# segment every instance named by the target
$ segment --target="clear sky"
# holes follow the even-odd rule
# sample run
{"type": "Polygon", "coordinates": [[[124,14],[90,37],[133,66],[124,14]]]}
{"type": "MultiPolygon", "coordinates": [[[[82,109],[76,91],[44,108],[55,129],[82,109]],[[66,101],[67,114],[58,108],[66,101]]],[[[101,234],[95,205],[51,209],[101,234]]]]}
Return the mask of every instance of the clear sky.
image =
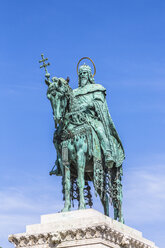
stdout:
{"type": "MultiPolygon", "coordinates": [[[[39,223],[41,214],[46,214],[59,211],[63,206],[61,190],[61,179],[54,176],[50,177],[48,173],[52,168],[56,155],[52,142],[54,127],[52,112],[50,104],[46,97],[47,87],[44,83],[44,69],[40,70],[38,61],[42,52],[49,58],[51,76],[64,77],[70,76],[70,86],[74,88],[78,86],[76,70],[76,66],[79,59],[84,56],[90,56],[95,63],[97,72],[94,80],[107,88],[107,100],[110,112],[125,149],[126,157],[124,164],[123,189],[124,198],[123,208],[126,224],[143,232],[143,236],[155,242],[160,248],[164,248],[165,238],[165,217],[164,213],[165,203],[165,81],[165,0],[159,0],[70,0],[30,0],[26,1],[19,0],[1,1],[0,14],[0,114],[1,118],[0,125],[0,246],[7,248],[15,247],[6,241],[9,234],[20,232],[24,232],[27,224],[39,223]]],[[[94,208],[102,211],[99,199],[95,199],[94,208]]]]}

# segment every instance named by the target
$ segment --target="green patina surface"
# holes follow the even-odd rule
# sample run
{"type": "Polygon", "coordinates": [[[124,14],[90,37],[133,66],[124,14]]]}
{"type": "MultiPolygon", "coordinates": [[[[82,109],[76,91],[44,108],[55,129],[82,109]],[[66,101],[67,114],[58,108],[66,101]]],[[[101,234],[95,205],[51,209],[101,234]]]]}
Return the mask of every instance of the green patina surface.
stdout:
{"type": "Polygon", "coordinates": [[[42,56],[42,61],[46,72],[45,76],[46,78],[45,82],[48,85],[47,96],[51,103],[55,125],[55,129],[53,141],[57,154],[57,158],[54,166],[49,175],[54,174],[58,176],[62,176],[63,194],[65,203],[62,211],[69,211],[75,199],[79,201],[79,209],[84,209],[88,205],[92,208],[92,196],[90,190],[89,182],[92,181],[97,195],[99,196],[103,206],[105,215],[109,215],[109,202],[111,202],[114,208],[114,219],[123,222],[122,207],[122,186],[121,182],[122,174],[122,164],[125,157],[123,147],[111,117],[109,113],[106,101],[106,89],[99,84],[96,84],[92,75],[91,68],[85,64],[79,67],[78,78],[79,87],[73,91],[69,85],[69,79],[53,77],[50,81],[50,75],[46,68],[49,63],[45,64],[46,59],[42,56]]]}

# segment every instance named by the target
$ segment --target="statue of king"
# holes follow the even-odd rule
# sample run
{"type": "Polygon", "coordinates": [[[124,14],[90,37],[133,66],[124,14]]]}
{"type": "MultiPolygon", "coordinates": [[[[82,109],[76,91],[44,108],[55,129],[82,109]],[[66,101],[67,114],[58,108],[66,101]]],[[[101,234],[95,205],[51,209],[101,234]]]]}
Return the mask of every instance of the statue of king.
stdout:
{"type": "Polygon", "coordinates": [[[42,58],[43,66],[46,71],[46,79],[45,81],[48,86],[47,96],[50,101],[52,106],[54,119],[56,128],[53,141],[57,152],[57,158],[54,166],[49,175],[55,174],[62,177],[64,199],[65,203],[62,211],[69,211],[74,200],[77,199],[79,203],[79,209],[84,209],[87,205],[92,206],[92,197],[89,182],[92,181],[96,192],[99,195],[106,215],[109,215],[109,200],[114,208],[114,218],[123,223],[122,206],[122,186],[121,182],[122,172],[122,164],[125,157],[123,147],[111,117],[109,113],[106,101],[106,89],[101,85],[95,83],[94,78],[96,71],[93,61],[87,57],[82,58],[77,65],[79,87],[73,90],[69,85],[69,79],[53,77],[51,83],[50,76],[47,70],[45,60],[42,54],[42,58]],[[94,66],[94,76],[92,72],[90,65],[82,64],[78,70],[80,61],[85,58],[90,60],[94,66]]]}

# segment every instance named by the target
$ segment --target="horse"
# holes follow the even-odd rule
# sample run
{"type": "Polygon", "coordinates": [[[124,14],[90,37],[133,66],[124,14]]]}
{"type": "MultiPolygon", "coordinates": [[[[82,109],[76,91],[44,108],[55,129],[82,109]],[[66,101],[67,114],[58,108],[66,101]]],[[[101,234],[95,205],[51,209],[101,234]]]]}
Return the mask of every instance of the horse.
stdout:
{"type": "Polygon", "coordinates": [[[121,168],[113,168],[108,170],[105,166],[103,155],[98,137],[93,129],[86,120],[83,110],[80,112],[70,112],[70,106],[74,100],[73,92],[66,80],[61,78],[48,85],[47,96],[51,103],[55,124],[56,131],[54,133],[53,143],[57,152],[57,159],[55,165],[49,175],[55,174],[56,175],[62,176],[63,191],[65,203],[62,212],[69,211],[71,207],[71,200],[77,199],[79,203],[78,209],[86,209],[86,201],[91,208],[92,204],[89,182],[93,182],[96,194],[98,194],[103,206],[105,215],[109,216],[109,201],[111,198],[114,209],[114,218],[120,220],[118,221],[123,222],[123,218],[121,208],[121,200],[117,200],[122,197],[121,184],[121,168]]]}

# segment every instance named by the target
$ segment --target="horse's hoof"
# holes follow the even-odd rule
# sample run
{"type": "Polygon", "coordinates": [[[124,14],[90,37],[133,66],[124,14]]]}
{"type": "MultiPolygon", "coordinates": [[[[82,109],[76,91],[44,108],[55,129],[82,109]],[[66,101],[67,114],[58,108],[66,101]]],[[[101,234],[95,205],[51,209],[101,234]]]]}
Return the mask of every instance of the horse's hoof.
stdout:
{"type": "MultiPolygon", "coordinates": [[[[124,224],[125,222],[123,217],[119,217],[118,220],[120,223],[124,224]]],[[[117,220],[117,219],[116,218],[116,220],[117,220]]]]}
{"type": "Polygon", "coordinates": [[[70,207],[65,207],[60,211],[62,212],[66,212],[70,211],[70,207]]]}
{"type": "Polygon", "coordinates": [[[85,205],[80,205],[78,209],[80,210],[85,209],[86,209],[86,205],[84,204],[85,205]]]}
{"type": "Polygon", "coordinates": [[[124,218],[122,218],[118,221],[121,222],[123,225],[125,223],[124,218]]]}

